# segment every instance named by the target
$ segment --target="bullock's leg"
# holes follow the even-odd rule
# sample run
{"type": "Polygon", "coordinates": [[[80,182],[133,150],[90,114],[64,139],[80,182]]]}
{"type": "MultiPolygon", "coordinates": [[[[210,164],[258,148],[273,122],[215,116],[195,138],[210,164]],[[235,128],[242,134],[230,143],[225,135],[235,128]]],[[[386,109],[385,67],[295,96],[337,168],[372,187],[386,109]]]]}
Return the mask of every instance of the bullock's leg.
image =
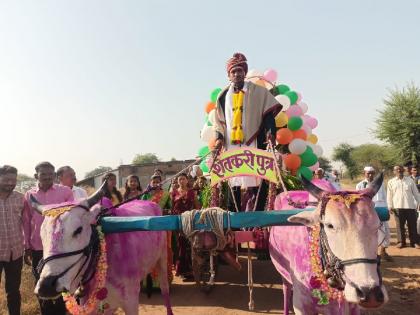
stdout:
{"type": "Polygon", "coordinates": [[[300,283],[298,279],[296,279],[292,274],[293,288],[293,303],[294,311],[296,315],[313,315],[317,314],[316,306],[313,302],[310,290],[309,290],[300,283]]]}
{"type": "Polygon", "coordinates": [[[283,290],[284,308],[284,315],[288,315],[289,314],[291,298],[292,289],[291,284],[288,283],[287,280],[282,277],[283,286],[283,290]]]}
{"type": "Polygon", "coordinates": [[[167,259],[168,259],[167,254],[167,240],[166,233],[164,238],[163,236],[163,243],[161,247],[161,255],[158,262],[159,275],[160,285],[162,296],[164,300],[165,305],[167,309],[167,315],[173,315],[171,304],[170,302],[169,291],[168,273],[167,266],[168,268],[167,259]]]}

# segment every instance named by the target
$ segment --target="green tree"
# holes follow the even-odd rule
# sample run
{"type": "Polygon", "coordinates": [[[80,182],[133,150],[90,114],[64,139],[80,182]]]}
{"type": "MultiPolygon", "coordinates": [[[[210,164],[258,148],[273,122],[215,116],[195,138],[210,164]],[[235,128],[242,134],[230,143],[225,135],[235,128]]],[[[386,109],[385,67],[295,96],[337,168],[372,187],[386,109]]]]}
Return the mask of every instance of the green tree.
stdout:
{"type": "Polygon", "coordinates": [[[328,159],[324,157],[319,157],[318,161],[319,163],[319,167],[325,170],[326,171],[330,172],[332,169],[331,161],[328,159]]]}
{"type": "Polygon", "coordinates": [[[111,169],[113,168],[104,166],[100,166],[91,171],[86,173],[85,176],[85,178],[87,178],[95,176],[99,174],[107,172],[113,170],[111,169]]]}
{"type": "Polygon", "coordinates": [[[389,94],[384,101],[385,106],[384,109],[379,111],[379,117],[376,121],[376,128],[374,131],[378,138],[385,141],[391,145],[400,157],[403,162],[413,161],[415,164],[420,162],[420,88],[414,85],[414,83],[410,83],[405,88],[399,89],[389,90],[389,94]]]}
{"type": "Polygon", "coordinates": [[[369,144],[362,144],[362,145],[355,147],[351,153],[351,157],[356,164],[360,174],[362,172],[363,168],[368,165],[374,167],[378,171],[385,170],[389,170],[396,164],[402,163],[399,160],[395,150],[389,145],[369,144]]]}
{"type": "Polygon", "coordinates": [[[359,171],[355,162],[352,157],[352,152],[353,152],[355,148],[349,144],[347,143],[342,143],[337,146],[333,148],[333,152],[332,159],[335,161],[341,161],[345,166],[349,175],[352,180],[357,175],[359,171]]]}
{"type": "Polygon", "coordinates": [[[132,163],[135,164],[142,164],[151,163],[155,163],[159,162],[159,159],[156,154],[152,153],[147,153],[143,154],[137,154],[133,159],[132,163]]]}

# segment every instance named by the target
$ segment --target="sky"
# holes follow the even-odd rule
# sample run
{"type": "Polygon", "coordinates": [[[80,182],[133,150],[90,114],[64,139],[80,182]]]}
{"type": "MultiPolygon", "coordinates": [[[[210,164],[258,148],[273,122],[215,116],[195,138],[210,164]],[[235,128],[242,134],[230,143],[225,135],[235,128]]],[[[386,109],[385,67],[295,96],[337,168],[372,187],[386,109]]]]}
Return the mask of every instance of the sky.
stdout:
{"type": "Polygon", "coordinates": [[[278,81],[301,93],[309,108],[309,114],[317,118],[320,124],[314,131],[328,158],[337,143],[346,142],[356,145],[376,141],[371,131],[390,89],[400,88],[411,82],[420,84],[420,40],[419,1],[247,1],[158,1],[79,1],[1,1],[0,6],[0,164],[12,164],[22,173],[32,175],[37,162],[48,160],[56,166],[72,165],[81,179],[87,172],[101,165],[113,167],[130,163],[135,155],[150,152],[155,153],[163,160],[193,158],[203,143],[198,136],[205,117],[204,107],[212,90],[228,83],[224,64],[235,51],[246,55],[250,69],[275,69],[279,75],[278,81]]]}

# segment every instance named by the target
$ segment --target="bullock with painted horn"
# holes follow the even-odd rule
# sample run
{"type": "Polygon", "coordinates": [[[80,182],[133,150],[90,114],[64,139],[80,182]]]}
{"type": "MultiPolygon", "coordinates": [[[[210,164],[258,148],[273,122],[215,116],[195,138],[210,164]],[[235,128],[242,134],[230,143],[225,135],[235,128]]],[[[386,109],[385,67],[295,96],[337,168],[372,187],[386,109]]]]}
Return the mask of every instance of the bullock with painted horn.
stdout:
{"type": "MultiPolygon", "coordinates": [[[[380,221],[374,207],[372,199],[381,186],[383,179],[383,174],[379,174],[366,189],[357,192],[343,191],[338,192],[326,191],[303,179],[306,190],[312,195],[318,199],[319,203],[316,211],[304,211],[289,218],[289,222],[302,224],[306,226],[284,227],[273,227],[270,236],[270,253],[275,267],[282,274],[284,285],[284,304],[285,314],[289,314],[289,303],[291,296],[291,287],[293,287],[293,305],[295,314],[360,314],[359,306],[368,309],[375,309],[387,302],[388,298],[386,290],[382,282],[377,255],[377,237],[380,221]]],[[[276,209],[287,209],[287,205],[283,204],[281,200],[276,200],[276,209]]],[[[300,192],[289,192],[291,199],[298,199],[300,192]]]]}
{"type": "MultiPolygon", "coordinates": [[[[138,299],[140,288],[140,282],[154,266],[158,266],[160,277],[161,288],[168,314],[172,314],[167,273],[166,233],[157,231],[118,233],[104,236],[98,223],[98,219],[102,214],[103,208],[96,203],[103,197],[103,186],[93,196],[79,203],[67,203],[50,206],[42,206],[36,200],[32,200],[32,204],[45,218],[41,228],[41,235],[43,246],[44,256],[38,267],[40,278],[36,285],[35,292],[41,299],[52,299],[64,292],[67,309],[72,314],[82,314],[113,313],[119,306],[129,315],[138,314],[138,299]],[[79,295],[80,301],[80,306],[76,299],[75,294],[79,295]]],[[[153,202],[135,200],[113,210],[113,214],[120,217],[143,216],[162,216],[162,210],[153,202]]]]}

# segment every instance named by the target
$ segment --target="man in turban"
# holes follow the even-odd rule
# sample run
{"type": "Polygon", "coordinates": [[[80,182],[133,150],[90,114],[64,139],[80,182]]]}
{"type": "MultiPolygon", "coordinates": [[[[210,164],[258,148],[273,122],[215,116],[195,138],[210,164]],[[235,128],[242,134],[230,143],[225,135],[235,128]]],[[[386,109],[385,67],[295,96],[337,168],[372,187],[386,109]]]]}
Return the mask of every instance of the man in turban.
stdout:
{"type": "MultiPolygon", "coordinates": [[[[267,141],[267,136],[274,140],[276,131],[275,117],[282,107],[267,89],[245,80],[248,69],[247,60],[243,54],[236,53],[228,60],[226,69],[230,83],[226,88],[221,91],[216,102],[215,128],[216,132],[216,147],[224,146],[226,150],[236,149],[243,146],[266,149],[267,141]]],[[[230,196],[228,205],[229,209],[237,208],[242,211],[240,199],[241,188],[253,188],[254,191],[258,191],[260,179],[252,177],[236,177],[229,180],[234,196],[230,196]]],[[[256,201],[257,203],[256,210],[264,210],[267,193],[267,183],[263,181],[259,195],[256,201]]]]}

